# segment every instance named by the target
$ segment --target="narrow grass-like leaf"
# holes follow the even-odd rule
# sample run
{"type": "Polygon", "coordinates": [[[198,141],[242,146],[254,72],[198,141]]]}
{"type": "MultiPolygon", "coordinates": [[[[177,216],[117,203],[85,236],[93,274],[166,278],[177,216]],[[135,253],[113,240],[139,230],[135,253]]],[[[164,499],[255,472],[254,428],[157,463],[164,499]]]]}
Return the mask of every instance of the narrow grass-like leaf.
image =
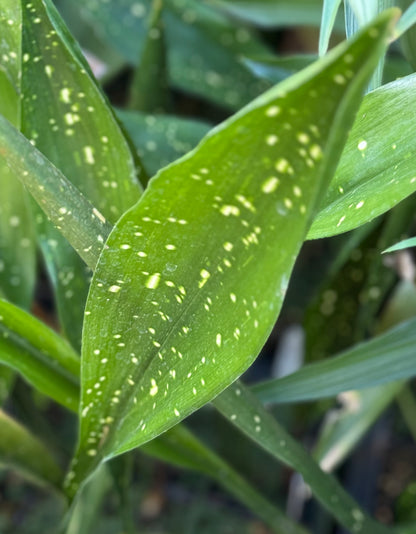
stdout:
{"type": "Polygon", "coordinates": [[[333,477],[323,472],[302,446],[297,443],[252,394],[251,392],[240,383],[232,385],[214,401],[215,407],[230,421],[244,433],[277,459],[301,473],[304,480],[310,487],[313,494],[328,511],[343,525],[351,532],[363,532],[375,534],[388,534],[389,529],[373,521],[345,491],[333,477]]]}
{"type": "Polygon", "coordinates": [[[162,18],[163,0],[152,0],[152,6],[147,31],[146,39],[144,43],[140,61],[138,67],[136,67],[130,89],[129,107],[136,110],[151,113],[155,112],[159,113],[165,110],[169,99],[168,92],[168,81],[166,59],[166,46],[162,18]]]}
{"type": "MultiPolygon", "coordinates": [[[[126,141],[123,136],[108,104],[94,81],[86,63],[49,0],[36,0],[22,3],[22,131],[41,152],[57,167],[113,222],[139,198],[140,190],[135,173],[135,164],[126,141]]],[[[40,243],[55,290],[59,314],[63,328],[74,346],[79,346],[84,306],[90,278],[82,263],[72,249],[39,211],[36,218],[40,243]]],[[[69,207],[59,206],[64,211],[69,207]]]]}
{"type": "Polygon", "coordinates": [[[404,13],[398,22],[396,29],[396,35],[400,36],[410,29],[416,22],[416,2],[412,2],[412,3],[404,13]]]}
{"type": "Polygon", "coordinates": [[[344,461],[364,435],[394,399],[403,386],[403,382],[392,382],[372,389],[359,391],[350,391],[342,397],[342,405],[339,409],[329,412],[314,449],[313,456],[319,463],[323,470],[332,471],[344,461]]]}
{"type": "Polygon", "coordinates": [[[18,470],[25,476],[39,484],[44,485],[50,485],[58,489],[62,480],[63,473],[51,455],[47,447],[36,438],[26,429],[17,422],[11,418],[4,412],[0,409],[0,466],[8,468],[12,467],[18,470]]]}
{"type": "Polygon", "coordinates": [[[146,170],[151,177],[162,168],[192,150],[209,130],[211,126],[201,121],[186,119],[168,115],[151,115],[130,111],[119,110],[118,115],[130,136],[144,165],[146,170]]]}
{"type": "Polygon", "coordinates": [[[357,345],[335,357],[312,364],[306,366],[291,375],[259,384],[252,388],[257,397],[264,402],[277,403],[285,403],[316,400],[322,398],[335,396],[341,392],[356,389],[364,389],[395,380],[413,378],[416,374],[416,353],[414,349],[416,341],[416,319],[412,319],[371,340],[357,345]]]}
{"type": "MultiPolygon", "coordinates": [[[[35,272],[36,264],[34,231],[28,196],[23,187],[3,162],[0,162],[0,172],[2,188],[2,200],[0,208],[0,291],[8,298],[17,304],[27,308],[31,305],[35,280],[35,272]]],[[[20,127],[21,35],[21,15],[19,3],[14,0],[5,0],[2,4],[0,15],[0,34],[2,38],[0,44],[0,114],[12,122],[16,127],[20,127]]]]}
{"type": "Polygon", "coordinates": [[[391,208],[416,190],[416,175],[415,168],[416,140],[412,134],[413,120],[408,111],[416,105],[416,75],[412,75],[384,86],[367,95],[364,99],[346,145],[334,178],[331,183],[326,196],[308,234],[308,240],[338,234],[355,228],[373,219],[391,208]]]}
{"type": "Polygon", "coordinates": [[[329,40],[332,32],[336,17],[341,1],[342,0],[324,0],[323,5],[322,12],[322,16],[320,28],[319,45],[319,55],[321,56],[325,54],[328,48],[329,40]]]}
{"type": "Polygon", "coordinates": [[[52,165],[36,148],[5,119],[0,116],[0,155],[14,176],[18,177],[59,231],[68,241],[89,267],[94,268],[103,245],[111,229],[111,225],[105,218],[57,168],[52,165]]]}
{"type": "Polygon", "coordinates": [[[314,66],[271,90],[211,133],[193,153],[163,171],[151,182],[140,202],[120,219],[106,243],[95,272],[87,305],[83,339],[81,425],[78,451],[67,481],[70,496],[101,460],[126,451],[153,438],[214,397],[246,369],[255,358],[273,326],[280,308],[292,267],[313,215],[317,198],[331,178],[363,87],[379,55],[384,49],[394,11],[386,14],[351,43],[343,44],[314,66]],[[302,116],[295,111],[299,100],[310,102],[302,116]]]}
{"type": "Polygon", "coordinates": [[[265,79],[275,84],[280,82],[304,68],[305,68],[318,59],[318,54],[298,54],[300,55],[278,56],[269,56],[265,57],[257,56],[244,57],[243,60],[246,66],[257,76],[265,79]]]}
{"type": "Polygon", "coordinates": [[[416,238],[409,238],[393,245],[383,251],[382,253],[389,253],[409,248],[414,247],[416,246],[416,238]]]}
{"type": "Polygon", "coordinates": [[[17,371],[38,390],[70,409],[77,411],[79,397],[79,389],[77,377],[79,370],[79,358],[67,342],[41,322],[12,304],[0,299],[0,363],[4,364],[17,371]]]}

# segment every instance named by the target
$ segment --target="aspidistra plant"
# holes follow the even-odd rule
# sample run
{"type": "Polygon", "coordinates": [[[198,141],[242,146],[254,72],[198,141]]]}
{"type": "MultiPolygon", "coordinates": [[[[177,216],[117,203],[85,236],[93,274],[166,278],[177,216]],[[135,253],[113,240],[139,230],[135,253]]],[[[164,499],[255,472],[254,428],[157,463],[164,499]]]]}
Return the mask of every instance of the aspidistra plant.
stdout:
{"type": "MultiPolygon", "coordinates": [[[[109,106],[99,91],[79,53],[49,0],[22,1],[22,102],[23,130],[30,142],[5,120],[0,118],[0,152],[11,173],[21,180],[60,232],[94,272],[84,313],[81,364],[79,444],[65,483],[65,491],[71,499],[101,463],[152,440],[221,393],[244,372],[256,358],[277,319],[297,254],[325,197],[366,86],[391,37],[398,10],[387,11],[347,43],[342,44],[313,65],[265,93],[208,134],[194,151],[162,170],[152,179],[138,202],[128,209],[140,194],[133,158],[109,106]],[[44,125],[39,109],[29,101],[28,83],[34,78],[37,84],[34,93],[39,99],[43,90],[50,92],[54,117],[53,132],[44,125]],[[67,58],[71,66],[60,75],[62,58],[67,58]],[[80,115],[81,108],[94,119],[91,124],[80,115]],[[34,66],[41,62],[42,74],[34,66]]],[[[53,244],[49,227],[39,235],[51,271],[61,276],[59,261],[60,245],[53,244]]],[[[338,519],[348,526],[384,531],[348,501],[354,513],[339,514],[338,519]]],[[[252,435],[260,444],[268,435],[268,420],[253,400],[252,435]]],[[[219,398],[218,407],[231,421],[238,422],[238,413],[228,413],[224,408],[227,392],[219,398]]],[[[72,266],[64,279],[68,284],[75,277],[72,266]]],[[[239,388],[230,391],[234,408],[239,388]]],[[[326,496],[318,490],[318,497],[324,501],[326,496]]],[[[69,301],[74,293],[63,295],[69,301]]]]}

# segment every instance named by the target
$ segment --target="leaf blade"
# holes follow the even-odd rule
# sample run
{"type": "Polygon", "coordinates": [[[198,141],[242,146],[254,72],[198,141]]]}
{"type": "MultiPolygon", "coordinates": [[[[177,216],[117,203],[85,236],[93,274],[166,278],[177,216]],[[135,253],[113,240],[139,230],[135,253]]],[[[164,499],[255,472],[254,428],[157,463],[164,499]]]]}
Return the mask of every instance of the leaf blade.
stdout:
{"type": "Polygon", "coordinates": [[[101,458],[121,453],[154,437],[215,396],[242,372],[256,356],[276,318],[296,253],[303,241],[316,199],[332,172],[358,97],[379,54],[384,50],[385,34],[392,12],[379,18],[379,31],[368,31],[351,43],[343,45],[311,68],[274,89],[211,133],[193,153],[163,171],[151,182],[140,202],[121,218],[107,241],[92,283],[84,331],[81,435],[75,470],[69,473],[68,490],[70,494],[101,458]],[[279,124],[286,124],[294,101],[306,95],[325,99],[327,115],[323,118],[321,110],[315,107],[307,121],[318,122],[309,134],[298,132],[298,122],[291,117],[293,132],[281,149],[266,135],[279,124]],[[295,159],[288,148],[299,133],[301,144],[309,145],[310,156],[296,161],[299,182],[292,182],[291,162],[282,156],[295,159]],[[286,251],[270,249],[264,237],[266,226],[276,239],[276,230],[291,237],[283,243],[286,251]],[[337,78],[347,53],[356,59],[357,79],[337,78]],[[263,269],[270,274],[258,279],[252,247],[274,267],[263,269]],[[262,134],[256,143],[238,134],[257,124],[262,134]],[[270,180],[271,166],[282,175],[282,190],[274,198],[275,180],[270,180]],[[210,188],[216,178],[228,173],[228,181],[211,194],[210,188]],[[240,173],[247,165],[249,160],[254,174],[240,184],[240,173]],[[197,240],[194,233],[196,221],[207,220],[197,240]],[[240,144],[252,159],[241,162],[240,144]],[[112,372],[120,359],[126,362],[125,369],[112,372]],[[378,37],[371,54],[361,54],[378,37]],[[314,138],[317,127],[321,128],[319,146],[314,138]],[[219,226],[222,230],[213,241],[212,234],[219,226]],[[206,241],[212,248],[211,256],[207,256],[206,241]],[[186,248],[174,253],[179,242],[186,248]],[[242,306],[234,307],[237,298],[244,302],[242,306]],[[209,154],[211,172],[205,167],[209,154]],[[259,162],[258,155],[264,153],[264,159],[259,162]],[[122,261],[113,261],[120,253],[122,261]],[[99,406],[95,393],[99,389],[99,406]],[[135,334],[125,337],[126,330],[135,334]],[[140,317],[140,328],[134,325],[140,317]],[[321,160],[321,151],[328,155],[321,160]],[[91,445],[93,435],[97,445],[91,445]],[[280,121],[272,121],[278,114],[280,121]]]}

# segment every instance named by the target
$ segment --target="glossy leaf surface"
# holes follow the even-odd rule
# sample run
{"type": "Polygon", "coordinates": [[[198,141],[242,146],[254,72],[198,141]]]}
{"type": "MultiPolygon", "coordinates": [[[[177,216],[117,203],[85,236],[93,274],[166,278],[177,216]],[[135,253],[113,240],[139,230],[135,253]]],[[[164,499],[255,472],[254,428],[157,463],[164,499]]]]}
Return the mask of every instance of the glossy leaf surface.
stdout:
{"type": "Polygon", "coordinates": [[[337,395],[341,392],[356,389],[362,389],[400,379],[413,378],[416,374],[416,353],[414,349],[416,342],[416,320],[414,319],[399,325],[387,332],[366,342],[359,344],[337,356],[306,366],[289,376],[256,385],[253,390],[263,402],[278,403],[286,403],[313,400],[337,395]]]}
{"type": "Polygon", "coordinates": [[[61,482],[62,476],[61,470],[51,455],[47,447],[36,438],[27,430],[17,422],[11,418],[4,412],[0,409],[0,466],[9,468],[11,467],[17,469],[30,479],[36,481],[37,483],[51,485],[58,488],[61,482]]]}
{"type": "Polygon", "coordinates": [[[393,245],[382,252],[385,253],[389,253],[401,250],[408,248],[415,247],[416,245],[416,238],[409,238],[393,245]]]}
{"type": "Polygon", "coordinates": [[[319,45],[319,55],[324,55],[328,48],[329,41],[335,20],[339,7],[341,3],[341,0],[324,0],[323,5],[322,12],[322,16],[320,28],[319,45]]]}
{"type": "Polygon", "coordinates": [[[413,125],[412,115],[407,111],[416,105],[416,75],[411,75],[382,87],[367,95],[364,99],[346,145],[334,178],[323,201],[307,238],[312,239],[338,234],[352,229],[368,222],[391,208],[416,190],[416,175],[415,171],[416,153],[416,141],[412,131],[413,125]]]}
{"type": "Polygon", "coordinates": [[[393,12],[381,17],[376,25],[351,43],[342,45],[329,56],[306,71],[271,90],[211,133],[193,153],[163,171],[152,180],[141,201],[121,218],[107,241],[94,275],[86,311],[83,342],[80,444],[74,465],[68,477],[68,493],[73,494],[82,480],[100,461],[146,442],[210,400],[242,373],[256,357],[276,320],[295,258],[305,236],[319,194],[331,177],[365,82],[385,44],[387,31],[393,12]],[[296,113],[296,102],[307,99],[310,103],[306,116],[296,113]]]}

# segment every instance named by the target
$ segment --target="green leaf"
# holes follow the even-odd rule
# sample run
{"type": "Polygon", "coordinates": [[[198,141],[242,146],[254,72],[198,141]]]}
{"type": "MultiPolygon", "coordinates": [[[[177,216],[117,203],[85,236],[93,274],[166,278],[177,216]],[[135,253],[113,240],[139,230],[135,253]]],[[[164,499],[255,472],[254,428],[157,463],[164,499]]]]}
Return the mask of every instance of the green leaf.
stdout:
{"type": "MultiPolygon", "coordinates": [[[[0,300],[0,362],[5,363],[17,371],[38,390],[75,412],[78,408],[80,361],[78,357],[63,339],[34,318],[11,304],[0,300]]],[[[225,462],[201,443],[186,427],[177,426],[146,445],[144,450],[147,454],[164,460],[174,465],[193,469],[213,478],[273,528],[278,533],[282,531],[295,534],[305,534],[305,530],[289,520],[276,508],[255,490],[225,462]]],[[[79,525],[80,516],[86,522],[88,514],[78,499],[68,532],[73,532],[79,525]]],[[[0,459],[2,446],[0,442],[0,459]]],[[[0,366],[0,373],[4,368],[0,366]]],[[[2,383],[0,374],[0,387],[2,383]]]]}
{"type": "Polygon", "coordinates": [[[77,377],[79,370],[79,358],[70,346],[61,337],[35,318],[12,304],[0,299],[0,362],[21,373],[24,378],[40,391],[70,409],[77,411],[79,398],[79,389],[77,377]]]}
{"type": "MultiPolygon", "coordinates": [[[[396,29],[396,34],[399,36],[403,34],[411,28],[416,22],[416,2],[412,2],[402,16],[398,22],[396,29]]],[[[410,2],[405,2],[408,3],[410,2]]]]}
{"type": "Polygon", "coordinates": [[[332,32],[336,17],[341,1],[342,0],[324,0],[323,4],[321,24],[320,26],[319,47],[319,55],[321,56],[325,54],[328,48],[329,41],[331,33],[332,32]]]}
{"type": "Polygon", "coordinates": [[[277,533],[294,534],[306,534],[306,529],[290,520],[256,492],[241,476],[219,457],[204,446],[184,425],[177,425],[162,436],[144,445],[140,449],[145,452],[149,451],[151,455],[174,464],[200,472],[214,479],[226,488],[250,509],[256,510],[258,515],[277,533]]]}
{"type": "Polygon", "coordinates": [[[373,521],[345,491],[333,477],[323,472],[302,446],[297,443],[252,394],[251,392],[240,383],[232,385],[214,401],[215,407],[230,421],[249,437],[274,457],[301,473],[305,483],[309,485],[313,494],[326,509],[343,525],[351,532],[363,532],[375,534],[389,534],[389,529],[373,521]]]}
{"type": "Polygon", "coordinates": [[[144,41],[139,65],[135,70],[133,79],[130,88],[129,107],[136,110],[150,113],[155,112],[155,113],[164,111],[169,100],[168,87],[166,57],[166,46],[162,18],[163,0],[152,0],[152,4],[151,9],[145,43],[144,41]]]}
{"type": "Polygon", "coordinates": [[[308,25],[319,26],[321,22],[322,0],[297,0],[296,2],[285,0],[211,0],[212,4],[220,7],[230,14],[241,19],[245,22],[258,25],[267,28],[274,27],[308,25]]]}
{"type": "Polygon", "coordinates": [[[402,34],[400,41],[405,56],[414,69],[416,64],[416,27],[411,25],[414,16],[416,3],[412,0],[399,0],[399,6],[404,12],[404,13],[398,24],[397,31],[402,34]]]}
{"type": "Polygon", "coordinates": [[[401,241],[391,246],[383,251],[382,253],[389,253],[409,248],[416,246],[416,238],[410,238],[401,241]]]}
{"type": "Polygon", "coordinates": [[[265,79],[275,84],[294,74],[300,70],[305,68],[319,58],[316,54],[298,54],[300,55],[279,56],[268,56],[264,57],[260,56],[256,56],[244,57],[243,60],[246,66],[257,76],[265,79]]]}
{"type": "MultiPolygon", "coordinates": [[[[139,198],[140,188],[136,180],[135,165],[127,144],[107,102],[94,81],[87,65],[52,4],[47,0],[37,0],[22,4],[22,130],[35,146],[79,188],[109,220],[114,221],[139,198]]],[[[75,347],[79,345],[83,313],[90,275],[81,261],[62,237],[38,211],[37,218],[39,240],[55,290],[58,309],[63,328],[75,347]]],[[[64,211],[68,206],[60,206],[64,211]]]]}
{"type": "MultiPolygon", "coordinates": [[[[29,308],[32,300],[35,278],[36,261],[34,231],[28,196],[21,185],[1,160],[0,165],[0,172],[2,187],[2,202],[0,208],[0,289],[4,296],[24,307],[29,308]]],[[[0,45],[0,113],[13,123],[18,128],[20,124],[20,85],[21,33],[20,29],[21,21],[20,6],[13,0],[6,0],[2,5],[2,11],[0,15],[0,33],[2,37],[0,45]]]]}
{"type": "Polygon", "coordinates": [[[341,399],[342,407],[329,413],[321,430],[319,438],[314,448],[313,456],[319,463],[322,469],[326,471],[332,471],[344,461],[369,429],[391,403],[403,386],[403,382],[392,382],[372,389],[359,391],[350,391],[342,395],[341,399]]]}
{"type": "MultiPolygon", "coordinates": [[[[266,89],[268,85],[256,79],[239,61],[240,56],[258,53],[269,54],[269,49],[259,41],[252,32],[233,23],[221,13],[199,0],[165,0],[163,15],[165,31],[169,76],[172,85],[184,91],[199,95],[221,106],[233,109],[238,109],[266,89]]],[[[121,0],[117,2],[97,2],[93,0],[77,0],[86,16],[101,37],[115,48],[127,60],[134,66],[143,49],[146,33],[145,22],[150,3],[143,0],[121,0]]]]}
{"type": "Polygon", "coordinates": [[[0,411],[0,466],[8,468],[12,467],[18,470],[25,476],[37,483],[43,485],[51,485],[52,487],[59,488],[62,478],[62,471],[52,457],[47,447],[31,434],[31,433],[1,410],[0,411]]]}
{"type": "Polygon", "coordinates": [[[149,175],[153,176],[159,170],[193,149],[209,130],[211,126],[206,123],[195,120],[166,115],[151,115],[130,111],[119,110],[118,115],[130,136],[149,175]]]}
{"type": "Polygon", "coordinates": [[[337,356],[304,367],[291,375],[259,384],[252,388],[261,401],[275,403],[285,403],[307,401],[334,396],[344,391],[367,388],[395,380],[414,377],[416,373],[416,354],[414,349],[416,341],[416,319],[412,319],[371,340],[357,345],[337,356]]]}
{"type": "Polygon", "coordinates": [[[31,194],[59,231],[66,239],[90,268],[94,268],[103,245],[112,227],[105,218],[58,169],[6,120],[0,116],[0,154],[6,164],[31,194]]]}
{"type": "Polygon", "coordinates": [[[315,65],[270,91],[209,134],[196,150],[158,174],[151,182],[140,202],[120,219],[107,241],[94,274],[86,310],[83,341],[80,440],[72,471],[68,475],[68,493],[72,496],[82,481],[101,461],[140,445],[164,431],[213,398],[243,372],[257,356],[277,317],[295,258],[304,239],[319,196],[331,178],[365,83],[385,44],[393,12],[389,12],[350,44],[343,44],[315,65]],[[296,112],[298,102],[307,100],[311,103],[301,115],[296,112]]]}
{"type": "Polygon", "coordinates": [[[364,99],[346,145],[337,170],[308,235],[308,240],[337,234],[350,230],[368,222],[388,210],[415,191],[416,187],[415,158],[415,140],[412,134],[413,120],[408,111],[416,105],[416,75],[412,75],[384,86],[368,94],[364,99]]]}

